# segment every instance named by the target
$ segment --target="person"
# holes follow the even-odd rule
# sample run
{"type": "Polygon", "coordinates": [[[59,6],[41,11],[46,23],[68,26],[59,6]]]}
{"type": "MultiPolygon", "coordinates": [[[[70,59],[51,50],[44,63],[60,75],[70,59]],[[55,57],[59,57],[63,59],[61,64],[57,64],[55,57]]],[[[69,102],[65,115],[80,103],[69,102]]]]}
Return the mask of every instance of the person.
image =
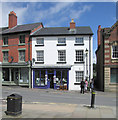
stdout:
{"type": "Polygon", "coordinates": [[[87,91],[88,83],[87,79],[86,81],[85,79],[85,91],[87,91]]]}
{"type": "Polygon", "coordinates": [[[81,84],[80,88],[81,86],[81,93],[85,94],[84,93],[84,87],[85,83],[82,78],[81,84]]]}

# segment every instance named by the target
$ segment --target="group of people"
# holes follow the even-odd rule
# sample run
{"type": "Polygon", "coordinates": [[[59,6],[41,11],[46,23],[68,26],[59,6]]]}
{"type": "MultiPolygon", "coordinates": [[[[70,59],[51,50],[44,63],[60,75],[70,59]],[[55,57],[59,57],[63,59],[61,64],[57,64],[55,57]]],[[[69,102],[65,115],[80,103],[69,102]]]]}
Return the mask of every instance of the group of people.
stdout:
{"type": "Polygon", "coordinates": [[[86,81],[82,80],[81,82],[81,86],[80,84],[81,90],[80,92],[84,94],[84,91],[85,93],[88,89],[89,88],[90,92],[94,87],[93,82],[93,78],[90,82],[90,83],[87,82],[89,81],[85,80],[86,81]],[[87,85],[89,84],[89,86],[87,85]]]}

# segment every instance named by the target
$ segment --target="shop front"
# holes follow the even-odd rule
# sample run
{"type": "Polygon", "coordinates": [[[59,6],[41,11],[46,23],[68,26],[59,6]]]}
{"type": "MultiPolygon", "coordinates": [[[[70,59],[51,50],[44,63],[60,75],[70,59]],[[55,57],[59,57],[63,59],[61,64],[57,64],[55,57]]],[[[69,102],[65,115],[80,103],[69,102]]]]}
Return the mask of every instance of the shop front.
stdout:
{"type": "Polygon", "coordinates": [[[30,88],[31,85],[31,81],[30,83],[31,76],[30,78],[31,74],[30,67],[25,65],[26,66],[20,65],[15,64],[17,65],[12,64],[14,65],[9,65],[9,63],[6,67],[6,65],[2,66],[2,85],[10,85],[25,86],[29,86],[30,88]]]}
{"type": "Polygon", "coordinates": [[[33,69],[33,88],[38,88],[49,89],[47,88],[57,89],[68,90],[69,82],[69,69],[33,69]]]}

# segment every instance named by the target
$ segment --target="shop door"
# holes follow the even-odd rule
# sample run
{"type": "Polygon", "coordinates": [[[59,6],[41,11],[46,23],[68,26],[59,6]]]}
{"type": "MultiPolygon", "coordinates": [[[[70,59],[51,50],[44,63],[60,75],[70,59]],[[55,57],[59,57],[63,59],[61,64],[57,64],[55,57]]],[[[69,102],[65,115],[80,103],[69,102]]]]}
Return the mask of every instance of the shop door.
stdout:
{"type": "Polygon", "coordinates": [[[50,82],[50,88],[53,88],[54,90],[54,83],[53,78],[54,74],[48,74],[48,78],[50,82]]]}
{"type": "Polygon", "coordinates": [[[18,79],[18,69],[14,68],[12,70],[11,68],[12,79],[11,79],[17,86],[19,84],[18,79]]]}

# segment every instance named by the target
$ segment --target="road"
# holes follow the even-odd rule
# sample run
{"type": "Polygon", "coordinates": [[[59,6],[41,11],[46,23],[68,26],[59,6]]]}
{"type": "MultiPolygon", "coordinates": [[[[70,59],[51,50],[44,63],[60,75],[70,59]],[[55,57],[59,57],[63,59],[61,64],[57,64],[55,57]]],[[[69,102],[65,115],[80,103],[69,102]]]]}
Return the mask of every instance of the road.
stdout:
{"type": "MultiPolygon", "coordinates": [[[[83,94],[80,93],[80,91],[63,91],[48,89],[33,89],[21,87],[15,86],[2,86],[2,99],[6,99],[8,95],[11,95],[12,93],[16,93],[21,95],[23,100],[23,103],[33,103],[31,102],[36,103],[40,102],[53,103],[51,104],[56,103],[60,103],[77,104],[85,104],[90,105],[91,103],[91,94],[90,92],[83,94]]],[[[95,100],[95,105],[110,106],[116,106],[116,93],[114,92],[100,92],[96,91],[95,100]]]]}

